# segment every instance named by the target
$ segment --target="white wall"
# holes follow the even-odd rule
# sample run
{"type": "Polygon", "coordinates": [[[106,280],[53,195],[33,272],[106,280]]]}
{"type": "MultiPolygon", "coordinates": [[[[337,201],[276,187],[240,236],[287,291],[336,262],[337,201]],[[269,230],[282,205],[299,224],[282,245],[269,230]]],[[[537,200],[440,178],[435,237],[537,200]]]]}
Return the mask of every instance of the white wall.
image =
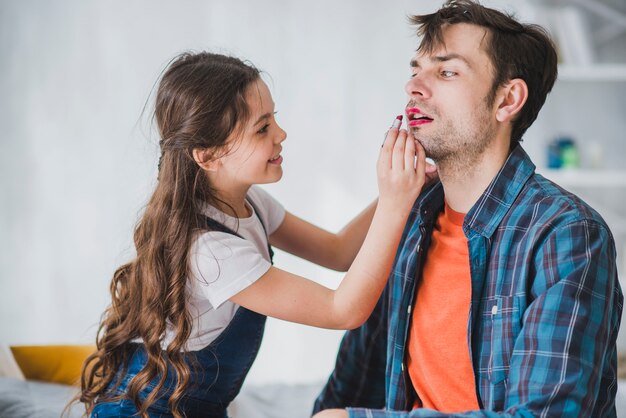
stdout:
{"type": "MultiPolygon", "coordinates": [[[[337,230],[376,196],[375,162],[384,131],[405,104],[403,88],[416,42],[405,16],[435,10],[440,1],[319,0],[314,2],[230,0],[171,2],[161,0],[88,2],[78,0],[5,2],[0,3],[0,343],[15,344],[92,343],[100,315],[109,301],[108,286],[113,270],[132,256],[132,229],[153,186],[157,156],[156,138],[150,132],[149,109],[142,119],[142,109],[159,74],[170,58],[182,51],[206,49],[246,57],[269,74],[280,123],[289,135],[284,147],[284,179],[267,187],[289,210],[330,230],[337,230]]],[[[341,332],[315,329],[270,319],[263,347],[248,381],[310,382],[325,379],[332,369],[341,332]]],[[[309,275],[330,286],[336,286],[340,276],[279,252],[275,264],[303,275],[309,275]]],[[[532,144],[532,138],[526,138],[531,148],[541,149],[543,143],[532,144]]]]}

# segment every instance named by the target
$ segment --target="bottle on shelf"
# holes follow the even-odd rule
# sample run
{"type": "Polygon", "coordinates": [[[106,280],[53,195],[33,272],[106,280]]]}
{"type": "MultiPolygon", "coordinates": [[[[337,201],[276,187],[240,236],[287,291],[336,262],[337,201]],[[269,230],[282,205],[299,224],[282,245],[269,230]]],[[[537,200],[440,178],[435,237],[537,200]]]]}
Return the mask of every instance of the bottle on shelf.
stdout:
{"type": "Polygon", "coordinates": [[[548,146],[548,154],[547,156],[548,168],[553,169],[566,169],[579,168],[580,164],[579,152],[575,142],[571,137],[565,136],[558,137],[551,141],[548,146]]]}

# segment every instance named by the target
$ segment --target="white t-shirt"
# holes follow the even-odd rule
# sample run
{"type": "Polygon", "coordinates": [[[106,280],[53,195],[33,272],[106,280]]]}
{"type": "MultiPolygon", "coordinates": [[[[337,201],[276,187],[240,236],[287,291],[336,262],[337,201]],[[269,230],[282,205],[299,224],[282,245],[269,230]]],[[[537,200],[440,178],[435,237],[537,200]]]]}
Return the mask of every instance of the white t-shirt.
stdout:
{"type": "MultiPolygon", "coordinates": [[[[259,217],[267,229],[267,234],[271,235],[284,220],[285,211],[281,204],[260,188],[252,186],[247,194],[260,213],[256,214],[254,208],[247,205],[252,215],[247,218],[234,218],[207,204],[203,209],[204,214],[232,229],[245,239],[226,233],[214,231],[204,232],[198,235],[192,244],[190,256],[192,278],[188,281],[188,308],[191,314],[193,323],[190,337],[187,343],[187,350],[191,351],[200,350],[212,342],[229,324],[239,306],[227,300],[257,280],[268,271],[271,265],[268,250],[267,236],[259,217]]],[[[169,328],[162,345],[165,349],[174,337],[169,328]]]]}

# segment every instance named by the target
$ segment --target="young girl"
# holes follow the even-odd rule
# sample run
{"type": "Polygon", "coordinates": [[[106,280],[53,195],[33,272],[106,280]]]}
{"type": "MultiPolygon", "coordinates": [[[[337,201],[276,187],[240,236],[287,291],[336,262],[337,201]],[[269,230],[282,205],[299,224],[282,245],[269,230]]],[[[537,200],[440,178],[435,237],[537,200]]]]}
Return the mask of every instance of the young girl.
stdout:
{"type": "Polygon", "coordinates": [[[282,177],[282,144],[287,134],[277,125],[272,97],[256,68],[235,58],[208,53],[183,54],[174,60],[161,78],[156,98],[155,115],[161,138],[158,184],[135,231],[136,258],[116,270],[111,285],[112,303],[103,316],[97,339],[97,350],[87,361],[82,374],[80,399],[93,417],[125,416],[226,417],[226,407],[238,393],[261,344],[266,316],[319,327],[345,329],[356,328],[368,318],[383,290],[408,214],[425,181],[425,162],[423,149],[394,126],[386,136],[377,165],[380,198],[337,234],[331,234],[285,211],[270,195],[253,185],[276,182],[282,177]],[[273,267],[271,245],[324,266],[348,272],[335,292],[315,282],[273,267]]]}

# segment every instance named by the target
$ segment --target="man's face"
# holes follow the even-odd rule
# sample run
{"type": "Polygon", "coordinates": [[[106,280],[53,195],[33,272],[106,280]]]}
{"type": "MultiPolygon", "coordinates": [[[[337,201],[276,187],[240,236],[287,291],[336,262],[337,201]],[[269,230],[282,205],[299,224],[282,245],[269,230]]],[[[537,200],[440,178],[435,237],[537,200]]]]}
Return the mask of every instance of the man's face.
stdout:
{"type": "Polygon", "coordinates": [[[488,35],[484,28],[474,25],[462,23],[443,27],[443,45],[436,47],[430,54],[417,54],[412,62],[412,76],[405,86],[409,99],[406,110],[408,125],[415,138],[423,145],[427,156],[433,159],[438,165],[443,163],[463,166],[475,162],[494,139],[496,126],[495,109],[492,103],[488,103],[488,97],[491,91],[494,70],[485,50],[488,35]]]}

